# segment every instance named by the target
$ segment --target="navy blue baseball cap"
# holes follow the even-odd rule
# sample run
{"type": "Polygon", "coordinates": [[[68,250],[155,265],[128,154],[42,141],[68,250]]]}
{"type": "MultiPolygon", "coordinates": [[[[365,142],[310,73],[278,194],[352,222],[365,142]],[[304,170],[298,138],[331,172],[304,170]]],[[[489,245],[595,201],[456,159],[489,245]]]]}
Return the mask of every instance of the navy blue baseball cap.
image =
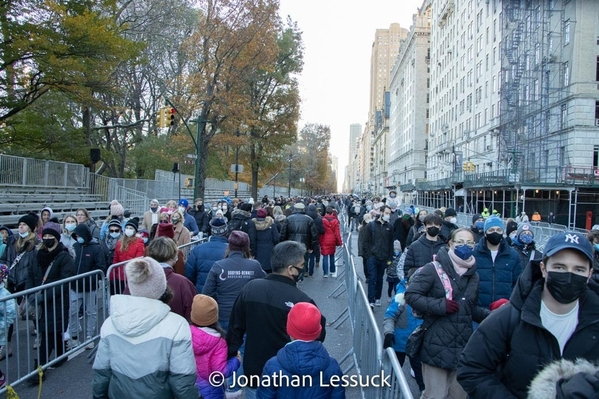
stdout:
{"type": "Polygon", "coordinates": [[[592,265],[594,260],[593,257],[593,250],[591,244],[585,236],[581,234],[573,232],[562,232],[551,237],[544,246],[544,250],[543,257],[549,257],[564,249],[572,249],[577,250],[588,258],[592,265]]]}

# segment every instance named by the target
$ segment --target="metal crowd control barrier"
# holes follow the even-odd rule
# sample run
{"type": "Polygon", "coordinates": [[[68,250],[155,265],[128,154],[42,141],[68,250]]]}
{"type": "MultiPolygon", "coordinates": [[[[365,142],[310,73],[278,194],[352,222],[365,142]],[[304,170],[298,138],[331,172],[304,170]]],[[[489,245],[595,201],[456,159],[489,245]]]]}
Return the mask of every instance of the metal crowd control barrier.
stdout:
{"type": "Polygon", "coordinates": [[[402,369],[393,349],[388,347],[383,353],[383,369],[386,375],[390,375],[389,387],[383,388],[381,399],[409,398],[413,398],[409,386],[402,369]],[[407,394],[405,390],[405,389],[407,389],[407,394]]]}
{"type": "MultiPolygon", "coordinates": [[[[11,350],[0,363],[0,367],[6,376],[8,386],[16,385],[31,377],[36,378],[38,365],[45,369],[54,365],[57,366],[71,355],[92,343],[99,337],[99,328],[106,317],[107,311],[105,306],[99,306],[102,302],[90,298],[94,290],[84,291],[84,286],[96,288],[95,295],[103,295],[105,276],[102,271],[93,271],[15,293],[0,299],[0,308],[5,314],[14,303],[16,316],[12,327],[13,331],[11,341],[6,343],[11,350]],[[70,320],[74,328],[77,323],[86,334],[90,338],[81,339],[78,346],[71,345],[69,340],[64,340],[68,336],[70,320]],[[86,326],[90,322],[91,314],[95,309],[97,322],[94,331],[86,331],[86,326]],[[79,318],[79,295],[85,292],[89,295],[81,295],[81,304],[84,310],[83,316],[79,318]],[[72,309],[70,304],[74,301],[76,308],[72,309]],[[52,352],[56,352],[51,359],[52,352]]],[[[6,322],[0,331],[8,341],[9,326],[6,322]]],[[[0,393],[6,392],[7,387],[0,389],[0,393]]]]}

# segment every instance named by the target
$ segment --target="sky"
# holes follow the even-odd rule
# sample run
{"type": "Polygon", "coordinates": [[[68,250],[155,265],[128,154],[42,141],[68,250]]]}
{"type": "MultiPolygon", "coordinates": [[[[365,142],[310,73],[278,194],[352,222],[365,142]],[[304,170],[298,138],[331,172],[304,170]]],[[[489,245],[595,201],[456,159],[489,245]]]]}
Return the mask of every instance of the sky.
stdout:
{"type": "Polygon", "coordinates": [[[399,23],[401,27],[409,29],[412,23],[412,16],[422,4],[423,0],[372,0],[368,1],[326,0],[280,0],[280,15],[285,20],[287,15],[297,22],[302,34],[304,45],[304,68],[300,78],[301,112],[300,129],[307,123],[318,123],[331,126],[331,153],[339,159],[338,191],[341,189],[349,154],[349,126],[353,123],[359,123],[364,126],[368,114],[370,63],[371,49],[376,29],[387,29],[393,21],[399,23]]]}

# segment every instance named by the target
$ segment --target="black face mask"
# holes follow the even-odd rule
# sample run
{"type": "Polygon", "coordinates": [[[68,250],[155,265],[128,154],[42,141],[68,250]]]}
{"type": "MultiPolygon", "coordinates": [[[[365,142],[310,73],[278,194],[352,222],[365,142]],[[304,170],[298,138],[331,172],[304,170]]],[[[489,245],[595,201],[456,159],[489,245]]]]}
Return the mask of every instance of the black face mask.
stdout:
{"type": "Polygon", "coordinates": [[[486,238],[489,243],[493,245],[498,245],[501,241],[503,237],[503,235],[499,233],[496,232],[492,233],[486,234],[486,238]]]}
{"type": "Polygon", "coordinates": [[[568,304],[576,301],[587,288],[588,277],[568,272],[549,272],[546,281],[546,285],[549,292],[555,300],[562,304],[568,304]]]}
{"type": "Polygon", "coordinates": [[[42,240],[43,244],[46,248],[51,248],[55,245],[56,239],[52,238],[48,239],[44,239],[42,240]]]}
{"type": "Polygon", "coordinates": [[[440,229],[439,228],[435,226],[431,226],[426,229],[427,233],[432,237],[436,237],[439,233],[440,229]]]}
{"type": "Polygon", "coordinates": [[[197,205],[196,208],[199,212],[203,212],[204,210],[204,205],[197,205]]]}
{"type": "Polygon", "coordinates": [[[300,277],[303,271],[303,267],[302,269],[300,269],[294,266],[292,266],[294,269],[298,271],[298,274],[296,275],[292,275],[293,278],[296,284],[300,279],[300,277]]]}

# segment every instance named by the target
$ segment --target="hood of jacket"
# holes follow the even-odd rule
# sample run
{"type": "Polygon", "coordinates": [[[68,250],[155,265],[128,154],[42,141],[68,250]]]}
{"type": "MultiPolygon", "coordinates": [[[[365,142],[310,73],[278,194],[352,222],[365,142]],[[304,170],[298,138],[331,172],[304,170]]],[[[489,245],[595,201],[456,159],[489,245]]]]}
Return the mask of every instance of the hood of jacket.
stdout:
{"type": "Polygon", "coordinates": [[[51,220],[54,216],[53,210],[49,207],[44,207],[41,212],[46,211],[50,212],[49,213],[49,217],[51,220]]]}
{"type": "Polygon", "coordinates": [[[113,325],[116,330],[123,335],[132,337],[139,336],[148,332],[163,320],[167,316],[170,311],[170,307],[162,302],[158,300],[143,297],[139,297],[128,295],[115,295],[111,297],[110,306],[110,318],[113,325]]]}
{"type": "Polygon", "coordinates": [[[328,367],[330,362],[330,356],[320,341],[301,341],[298,340],[287,343],[284,348],[277,353],[277,358],[283,369],[287,370],[294,375],[312,375],[317,374],[328,367]]]}
{"type": "Polygon", "coordinates": [[[92,241],[92,236],[90,231],[86,224],[78,224],[73,231],[71,235],[71,237],[75,239],[75,235],[84,239],[84,245],[90,243],[91,239],[92,241]]]}
{"type": "Polygon", "coordinates": [[[242,220],[251,219],[251,213],[247,211],[244,211],[240,209],[235,209],[231,214],[231,218],[234,219],[240,219],[242,220]]]}
{"type": "Polygon", "coordinates": [[[204,328],[191,325],[191,330],[193,351],[196,358],[204,356],[213,352],[216,346],[220,339],[222,339],[220,333],[212,328],[204,327],[204,328]]]}
{"type": "Polygon", "coordinates": [[[599,366],[582,359],[578,359],[574,362],[569,360],[562,359],[548,365],[535,377],[530,385],[528,399],[535,399],[556,398],[575,398],[590,398],[595,397],[599,389],[599,366]]]}
{"type": "Polygon", "coordinates": [[[315,219],[318,217],[320,217],[320,215],[317,211],[317,209],[315,205],[314,204],[310,204],[306,209],[306,214],[314,219],[315,219]]]}
{"type": "Polygon", "coordinates": [[[281,222],[285,220],[286,220],[286,216],[283,214],[279,215],[275,215],[275,219],[277,222],[281,222]]]}
{"type": "Polygon", "coordinates": [[[270,216],[265,217],[267,218],[261,219],[255,218],[253,220],[256,227],[256,230],[260,231],[268,229],[269,227],[273,225],[274,221],[270,216]]]}
{"type": "Polygon", "coordinates": [[[9,237],[14,235],[13,234],[13,233],[11,229],[6,226],[2,225],[1,227],[0,225],[0,230],[4,230],[7,231],[9,237]]]}

